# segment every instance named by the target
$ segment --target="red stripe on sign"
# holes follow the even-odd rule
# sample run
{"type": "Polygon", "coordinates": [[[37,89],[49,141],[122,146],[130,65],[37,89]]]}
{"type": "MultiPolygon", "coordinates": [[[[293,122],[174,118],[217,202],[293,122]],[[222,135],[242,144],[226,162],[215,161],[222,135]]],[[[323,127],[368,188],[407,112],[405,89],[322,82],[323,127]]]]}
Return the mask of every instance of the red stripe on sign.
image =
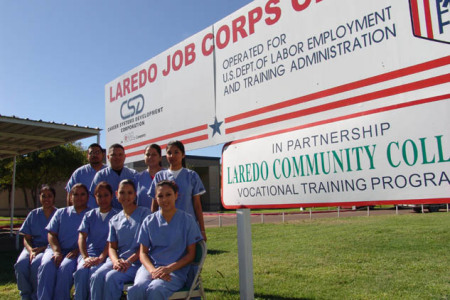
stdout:
{"type": "MultiPolygon", "coordinates": [[[[204,135],[202,135],[186,139],[181,139],[180,141],[185,145],[209,139],[207,134],[204,135]]],[[[138,155],[142,155],[144,154],[144,150],[140,150],[129,153],[127,153],[127,157],[135,156],[138,155]]],[[[161,149],[165,149],[167,146],[167,144],[163,144],[165,145],[160,145],[161,149]]]]}
{"type": "Polygon", "coordinates": [[[413,29],[414,35],[419,36],[421,36],[420,22],[419,15],[418,3],[416,2],[419,0],[410,0],[410,6],[412,17],[413,29]]]}
{"type": "Polygon", "coordinates": [[[443,66],[450,64],[450,56],[446,56],[438,59],[415,65],[401,69],[382,74],[346,84],[300,97],[270,105],[257,109],[225,118],[225,122],[229,123],[254,116],[295,105],[319,99],[328,96],[330,96],[356,89],[383,82],[410,75],[443,66]]]}
{"type": "Polygon", "coordinates": [[[346,120],[378,113],[420,105],[450,99],[450,94],[441,95],[428,98],[410,101],[374,109],[338,117],[333,118],[310,123],[286,129],[284,129],[247,138],[242,139],[231,142],[230,144],[235,144],[271,136],[293,131],[309,128],[332,123],[344,120],[346,120]]]}
{"type": "MultiPolygon", "coordinates": [[[[302,203],[280,204],[248,205],[226,205],[223,200],[223,194],[222,196],[222,205],[227,209],[260,208],[258,209],[271,208],[290,208],[307,207],[311,207],[350,206],[360,206],[383,205],[390,205],[423,204],[437,204],[448,203],[450,200],[450,198],[435,198],[415,199],[411,199],[383,200],[379,200],[352,202],[332,202],[310,203],[302,203]]],[[[303,214],[309,214],[309,212],[303,212],[303,214]]]]}
{"type": "Polygon", "coordinates": [[[450,74],[446,74],[439,76],[430,78],[420,81],[410,83],[374,92],[340,100],[334,102],[321,105],[288,113],[273,117],[268,118],[229,128],[226,129],[226,134],[242,131],[283,121],[301,117],[331,110],[357,104],[395,95],[411,91],[425,88],[449,82],[450,80],[450,74]]]}
{"type": "Polygon", "coordinates": [[[429,0],[423,0],[423,2],[425,13],[425,17],[427,33],[427,37],[430,39],[433,39],[433,30],[431,14],[430,5],[429,0]]]}
{"type": "Polygon", "coordinates": [[[202,125],[188,129],[177,132],[176,132],[158,137],[144,141],[135,144],[129,145],[124,147],[125,149],[126,150],[146,145],[168,139],[175,138],[180,136],[197,132],[204,130],[208,128],[207,124],[203,125],[202,125]]]}
{"type": "Polygon", "coordinates": [[[126,154],[127,157],[130,157],[138,155],[143,155],[145,151],[146,150],[140,150],[136,151],[129,153],[126,154]]]}
{"type": "Polygon", "coordinates": [[[205,134],[200,136],[190,138],[188,139],[183,139],[181,140],[183,144],[188,144],[197,142],[207,140],[209,135],[205,134]]]}

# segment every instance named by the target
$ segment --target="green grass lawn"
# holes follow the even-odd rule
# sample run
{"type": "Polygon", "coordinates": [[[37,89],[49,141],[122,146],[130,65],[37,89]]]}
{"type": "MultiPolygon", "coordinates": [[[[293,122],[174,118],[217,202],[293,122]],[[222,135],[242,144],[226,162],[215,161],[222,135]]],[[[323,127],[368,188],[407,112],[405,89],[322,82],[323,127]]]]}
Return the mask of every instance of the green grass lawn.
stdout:
{"type": "MultiPolygon", "coordinates": [[[[2,217],[0,217],[0,226],[10,226],[10,222],[11,222],[10,218],[2,217]]],[[[25,218],[13,218],[13,225],[15,226],[19,226],[23,223],[24,219],[25,218]]]]}
{"type": "MultiPolygon", "coordinates": [[[[252,225],[252,235],[255,299],[450,299],[450,215],[446,213],[433,214],[394,216],[361,217],[308,220],[293,224],[260,224],[252,225]]],[[[239,299],[239,285],[237,255],[236,226],[225,228],[208,229],[208,241],[209,255],[206,262],[203,277],[209,299],[239,299]]]]}
{"type": "MultiPolygon", "coordinates": [[[[252,235],[255,299],[450,299],[450,213],[442,213],[320,219],[307,220],[294,223],[276,224],[252,224],[252,235]]],[[[202,275],[208,299],[239,299],[239,277],[237,251],[237,231],[234,227],[208,228],[208,255],[202,275]]],[[[19,299],[11,267],[18,253],[1,253],[0,258],[1,269],[0,276],[0,299],[19,299]]]]}

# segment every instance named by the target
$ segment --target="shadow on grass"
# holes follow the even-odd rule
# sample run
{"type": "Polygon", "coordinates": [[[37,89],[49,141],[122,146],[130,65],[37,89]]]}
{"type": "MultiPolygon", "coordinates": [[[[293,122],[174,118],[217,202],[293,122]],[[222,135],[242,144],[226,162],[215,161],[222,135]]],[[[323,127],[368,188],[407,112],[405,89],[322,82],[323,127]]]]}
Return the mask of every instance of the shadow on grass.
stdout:
{"type": "Polygon", "coordinates": [[[212,249],[208,249],[207,251],[207,255],[219,255],[224,253],[228,253],[230,251],[218,250],[212,249]]]}
{"type": "MultiPolygon", "coordinates": [[[[278,295],[272,295],[256,293],[254,295],[256,299],[262,299],[275,300],[273,299],[282,300],[311,300],[315,298],[307,298],[285,297],[278,295]]],[[[229,295],[239,296],[240,292],[236,290],[222,290],[205,288],[206,293],[207,292],[214,293],[221,293],[229,295]]]]}

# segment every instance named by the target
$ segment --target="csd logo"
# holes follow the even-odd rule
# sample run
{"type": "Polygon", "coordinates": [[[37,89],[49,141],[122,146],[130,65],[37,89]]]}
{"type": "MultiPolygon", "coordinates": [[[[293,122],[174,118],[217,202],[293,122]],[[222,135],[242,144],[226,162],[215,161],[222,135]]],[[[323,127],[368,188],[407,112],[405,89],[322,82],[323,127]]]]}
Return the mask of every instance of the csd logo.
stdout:
{"type": "Polygon", "coordinates": [[[122,103],[120,111],[121,117],[124,120],[134,116],[142,112],[144,108],[144,99],[143,95],[140,94],[122,103]]]}

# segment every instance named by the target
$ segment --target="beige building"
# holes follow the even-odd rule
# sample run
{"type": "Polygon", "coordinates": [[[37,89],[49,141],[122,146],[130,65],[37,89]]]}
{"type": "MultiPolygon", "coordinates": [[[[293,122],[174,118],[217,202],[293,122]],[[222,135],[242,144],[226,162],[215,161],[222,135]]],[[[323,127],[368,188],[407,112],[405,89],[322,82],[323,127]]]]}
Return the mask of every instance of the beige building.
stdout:
{"type": "MultiPolygon", "coordinates": [[[[206,189],[206,193],[201,197],[202,205],[204,211],[217,211],[222,210],[220,190],[220,158],[197,156],[191,156],[187,155],[186,158],[187,167],[197,172],[199,175],[206,189]]],[[[26,216],[30,210],[34,208],[31,197],[30,191],[27,191],[27,195],[29,203],[29,208],[27,208],[23,191],[20,189],[16,189],[15,198],[15,216],[26,216]]],[[[0,192],[0,216],[10,216],[10,197],[8,192],[0,192]]],[[[66,183],[64,182],[54,186],[56,193],[56,207],[64,207],[66,204],[66,192],[64,188],[66,183]]],[[[146,168],[144,161],[139,161],[134,163],[126,164],[130,167],[135,169],[140,172],[146,168]]],[[[164,156],[163,161],[164,168],[169,167],[164,156]]]]}
{"type": "MultiPolygon", "coordinates": [[[[22,189],[16,189],[15,196],[14,215],[17,217],[23,217],[27,215],[29,211],[33,209],[34,207],[32,196],[30,191],[27,191],[27,195],[29,204],[29,208],[28,210],[25,201],[25,197],[22,189]]],[[[56,199],[55,204],[57,208],[66,206],[66,193],[65,188],[65,182],[53,186],[56,192],[56,199]]],[[[0,216],[10,216],[10,196],[8,192],[0,192],[0,216]]],[[[39,199],[37,205],[40,206],[39,199]]]]}

